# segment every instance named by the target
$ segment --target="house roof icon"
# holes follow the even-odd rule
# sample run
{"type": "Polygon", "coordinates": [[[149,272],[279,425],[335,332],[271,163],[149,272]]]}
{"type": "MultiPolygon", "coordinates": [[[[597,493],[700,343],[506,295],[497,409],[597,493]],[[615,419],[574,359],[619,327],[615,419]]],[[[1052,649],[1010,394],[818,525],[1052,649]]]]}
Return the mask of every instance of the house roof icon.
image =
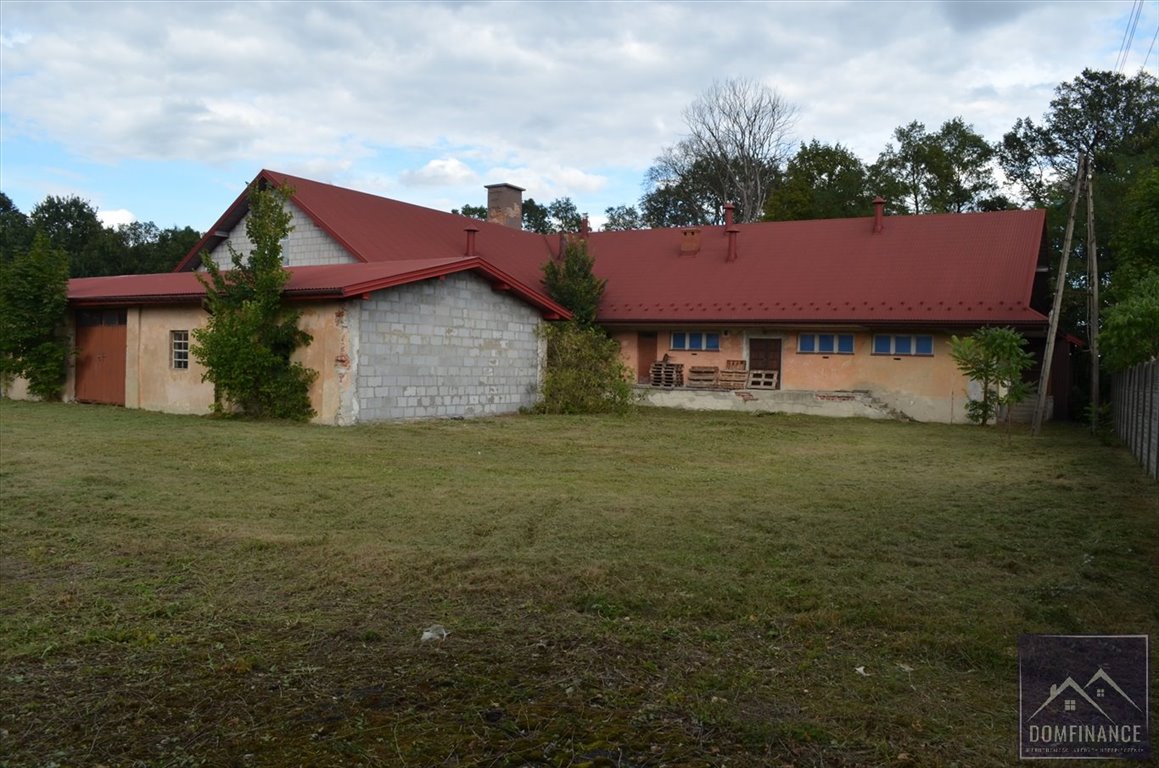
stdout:
{"type": "Polygon", "coordinates": [[[1084,687],[1089,689],[1096,681],[1101,681],[1105,683],[1115,691],[1134,708],[1140,712],[1143,710],[1120,688],[1120,686],[1103,670],[1101,666],[1084,687]]]}
{"type": "Polygon", "coordinates": [[[1088,694],[1085,689],[1099,681],[1103,682],[1115,691],[1136,710],[1143,711],[1100,666],[1098,670],[1084,687],[1080,687],[1071,676],[1067,677],[1062,684],[1051,686],[1050,695],[1043,703],[1028,719],[1032,719],[1049,706],[1057,698],[1066,691],[1073,691],[1076,696],[1084,700],[1095,710],[1113,724],[1114,719],[1097,703],[1088,694]]]}
{"type": "Polygon", "coordinates": [[[1050,694],[1046,700],[1027,720],[1031,720],[1052,703],[1057,698],[1063,693],[1068,690],[1073,691],[1093,708],[1109,721],[1113,722],[1112,718],[1087,694],[1085,690],[1076,683],[1072,677],[1068,676],[1061,685],[1051,685],[1050,694]]]}

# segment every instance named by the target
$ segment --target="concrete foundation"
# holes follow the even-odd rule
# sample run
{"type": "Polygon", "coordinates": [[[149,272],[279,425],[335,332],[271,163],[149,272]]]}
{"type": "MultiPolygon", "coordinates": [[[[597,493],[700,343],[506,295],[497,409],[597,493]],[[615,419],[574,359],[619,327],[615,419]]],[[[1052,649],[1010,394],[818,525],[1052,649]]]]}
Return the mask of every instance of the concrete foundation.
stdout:
{"type": "Polygon", "coordinates": [[[770,391],[734,391],[671,389],[636,387],[646,405],[694,410],[715,410],[745,412],[794,413],[838,417],[857,417],[875,419],[894,419],[903,417],[866,392],[770,391]]]}

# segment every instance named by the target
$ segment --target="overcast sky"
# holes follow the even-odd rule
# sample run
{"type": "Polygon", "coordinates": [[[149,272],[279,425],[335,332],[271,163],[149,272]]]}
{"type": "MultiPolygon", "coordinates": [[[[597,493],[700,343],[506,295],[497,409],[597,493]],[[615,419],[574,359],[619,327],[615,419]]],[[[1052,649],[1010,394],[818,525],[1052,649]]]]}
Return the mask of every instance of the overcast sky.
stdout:
{"type": "MultiPolygon", "coordinates": [[[[2,1],[0,9],[0,188],[26,213],[48,194],[88,198],[109,222],[135,219],[206,230],[263,166],[440,209],[485,203],[484,183],[512,182],[541,203],[567,195],[598,224],[607,206],[638,201],[644,172],[661,149],[682,137],[682,110],[715,79],[746,76],[771,86],[800,110],[793,138],[841,143],[871,162],[898,126],[919,119],[932,129],[959,114],[990,140],[998,139],[1021,116],[1041,117],[1057,85],[1086,68],[1114,70],[1134,1],[1070,2],[481,3],[195,2],[80,3],[2,1]]],[[[1124,71],[1156,70],[1159,2],[1144,0],[1124,71]]]]}

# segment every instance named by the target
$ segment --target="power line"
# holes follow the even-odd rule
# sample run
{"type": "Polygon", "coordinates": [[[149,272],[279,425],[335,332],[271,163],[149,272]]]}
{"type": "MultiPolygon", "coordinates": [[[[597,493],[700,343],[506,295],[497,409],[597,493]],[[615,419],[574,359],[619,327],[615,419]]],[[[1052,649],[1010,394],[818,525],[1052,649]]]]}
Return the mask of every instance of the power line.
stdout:
{"type": "Polygon", "coordinates": [[[1145,69],[1148,61],[1153,50],[1157,40],[1159,40],[1159,28],[1158,28],[1153,36],[1150,44],[1141,64],[1141,69],[1145,69]]]}
{"type": "Polygon", "coordinates": [[[1134,4],[1125,29],[1118,56],[1116,58],[1115,71],[1121,74],[1125,66],[1129,56],[1137,26],[1143,5],[1143,0],[1135,0],[1134,4]]]}

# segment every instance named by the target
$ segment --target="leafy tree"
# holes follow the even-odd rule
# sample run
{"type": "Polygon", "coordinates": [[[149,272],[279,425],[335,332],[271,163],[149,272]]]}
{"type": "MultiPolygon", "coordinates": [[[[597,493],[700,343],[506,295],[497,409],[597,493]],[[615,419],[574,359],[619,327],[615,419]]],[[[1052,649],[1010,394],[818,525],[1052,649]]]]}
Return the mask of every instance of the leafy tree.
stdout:
{"type": "Polygon", "coordinates": [[[572,313],[576,323],[584,327],[595,326],[600,302],[606,285],[606,280],[597,278],[593,272],[594,258],[588,254],[586,241],[579,238],[568,238],[562,257],[558,260],[549,260],[544,266],[544,283],[549,295],[572,313]]]}
{"type": "Polygon", "coordinates": [[[970,399],[967,405],[967,414],[971,421],[984,426],[997,416],[999,407],[1007,407],[1007,424],[1009,428],[1009,408],[1029,396],[1030,386],[1023,381],[1023,375],[1034,363],[1033,356],[1024,349],[1028,341],[1011,328],[983,327],[966,337],[951,336],[951,354],[961,371],[980,386],[982,394],[981,400],[970,399]]]}
{"type": "Polygon", "coordinates": [[[932,161],[934,165],[933,179],[929,192],[930,207],[933,211],[958,213],[973,210],[978,210],[982,201],[997,189],[991,165],[995,152],[988,142],[959,116],[944,123],[933,137],[932,161]]]}
{"type": "Polygon", "coordinates": [[[990,165],[994,152],[986,140],[958,116],[944,123],[936,133],[929,133],[921,122],[916,121],[896,129],[894,135],[897,145],[888,144],[875,165],[874,175],[884,188],[877,191],[891,201],[893,194],[900,194],[906,212],[914,214],[956,212],[979,209],[987,196],[997,188],[990,165]]]}
{"type": "Polygon", "coordinates": [[[1035,208],[1046,208],[1052,201],[1056,188],[1054,182],[1050,156],[1046,149],[1046,135],[1044,129],[1034,123],[1032,118],[1019,118],[1013,127],[995,147],[997,161],[1007,179],[1021,190],[1023,202],[1035,208]]]}
{"type": "Polygon", "coordinates": [[[547,207],[539,204],[532,198],[527,198],[522,204],[522,228],[527,231],[543,234],[548,234],[553,232],[547,207]]]}
{"type": "Polygon", "coordinates": [[[889,142],[879,157],[874,169],[875,174],[887,183],[887,189],[878,190],[892,207],[898,204],[906,213],[917,214],[929,212],[928,191],[933,183],[933,151],[932,142],[923,122],[914,121],[909,124],[895,129],[894,136],[897,146],[889,142]]]}
{"type": "Polygon", "coordinates": [[[1041,122],[1037,124],[1028,117],[1017,120],[1011,131],[1005,134],[998,150],[998,161],[1008,179],[1021,189],[1023,200],[1037,207],[1045,207],[1059,197],[1064,198],[1073,182],[1078,156],[1089,153],[1094,156],[1096,174],[1101,177],[1116,170],[1117,157],[1137,155],[1151,139],[1159,122],[1159,79],[1143,70],[1130,77],[1116,72],[1085,69],[1073,81],[1060,83],[1041,122]]]}
{"type": "Polygon", "coordinates": [[[20,211],[6,194],[0,192],[0,260],[9,261],[28,250],[32,242],[33,234],[33,229],[27,216],[20,211]]]}
{"type": "Polygon", "coordinates": [[[224,400],[247,415],[304,420],[314,415],[309,398],[309,386],[318,374],[291,359],[293,352],[313,339],[297,326],[301,314],[284,307],[281,293],[290,275],[281,262],[281,242],[291,230],[292,215],[284,208],[293,191],[285,188],[251,188],[249,195],[249,212],[245,221],[246,233],[253,247],[248,257],[229,246],[232,269],[223,273],[212,259],[203,259],[209,278],[204,280],[209,321],[204,328],[193,330],[195,342],[190,351],[207,370],[203,378],[215,384],[215,409],[222,412],[224,400]]]}
{"type": "Polygon", "coordinates": [[[82,198],[48,196],[32,210],[30,221],[35,230],[44,232],[54,246],[65,251],[70,259],[70,276],[79,277],[170,272],[199,241],[201,234],[190,227],[173,227],[163,230],[152,222],[133,222],[112,228],[103,226],[98,217],[96,208],[82,198]]]}
{"type": "Polygon", "coordinates": [[[1045,120],[1046,146],[1054,169],[1073,168],[1075,160],[1080,153],[1093,153],[1096,171],[1103,175],[1114,167],[1114,153],[1137,138],[1152,132],[1159,121],[1159,79],[1144,70],[1131,77],[1115,72],[1084,69],[1081,75],[1057,88],[1045,120]]]}
{"type": "Polygon", "coordinates": [[[796,117],[796,109],[771,88],[754,80],[736,78],[716,82],[696,98],[682,114],[688,131],[684,139],[662,152],[647,175],[651,193],[669,187],[686,187],[685,192],[706,193],[699,201],[701,208],[731,202],[736,205],[736,221],[743,222],[758,220],[783,164],[789,153],[789,133],[796,117]]]}
{"type": "Polygon", "coordinates": [[[171,271],[200,240],[200,233],[189,227],[161,230],[152,222],[133,222],[119,226],[106,232],[115,242],[118,255],[113,261],[116,274],[142,274],[171,271]]]}
{"type": "Polygon", "coordinates": [[[604,211],[607,219],[601,230],[606,231],[614,231],[635,230],[644,228],[644,223],[638,210],[634,206],[620,205],[609,207],[604,211]]]}
{"type": "Polygon", "coordinates": [[[1108,370],[1117,371],[1159,357],[1159,269],[1140,280],[1123,300],[1112,306],[1106,311],[1099,341],[1103,359],[1108,370]]]}
{"type": "MultiPolygon", "coordinates": [[[[1098,236],[1098,259],[1101,303],[1124,301],[1148,272],[1146,250],[1132,250],[1129,241],[1143,242],[1138,233],[1125,235],[1121,230],[1135,226],[1137,202],[1131,202],[1149,169],[1159,168],[1159,79],[1143,70],[1129,77],[1115,72],[1084,70],[1077,78],[1060,84],[1040,121],[1023,118],[1003,138],[997,155],[1000,166],[1023,202],[1047,209],[1047,246],[1054,271],[1060,263],[1064,229],[1079,156],[1085,154],[1093,159],[1095,228],[1098,236]]],[[[1060,314],[1060,326],[1080,334],[1087,328],[1089,311],[1089,260],[1086,216],[1077,217],[1060,314]]],[[[1078,369],[1075,379],[1080,388],[1086,386],[1090,378],[1078,369]]],[[[1090,363],[1086,356],[1078,359],[1080,367],[1090,363]]]]}
{"type": "Polygon", "coordinates": [[[544,207],[530,197],[523,204],[523,229],[542,234],[549,234],[561,232],[577,232],[581,229],[583,217],[579,212],[574,202],[568,197],[563,197],[552,201],[544,207]]]}
{"type": "Polygon", "coordinates": [[[68,264],[68,257],[61,249],[53,247],[45,233],[37,233],[29,250],[0,264],[0,378],[8,381],[16,375],[27,379],[30,393],[46,400],[59,400],[63,391],[69,350],[66,331],[68,264]]]}
{"type": "Polygon", "coordinates": [[[596,327],[586,327],[573,321],[542,325],[540,331],[546,340],[547,351],[542,396],[536,407],[537,412],[551,414],[626,413],[633,409],[636,399],[629,377],[630,373],[621,360],[619,344],[596,327]]]}
{"type": "Polygon", "coordinates": [[[153,256],[149,263],[149,269],[142,268],[142,272],[151,271],[171,271],[197,244],[203,234],[189,226],[181,227],[173,226],[160,231],[157,238],[152,247],[153,256]]]}
{"type": "Polygon", "coordinates": [[[584,215],[579,212],[574,202],[568,197],[564,197],[552,201],[548,206],[548,212],[557,232],[579,232],[583,225],[584,215]]]}
{"type": "Polygon", "coordinates": [[[640,211],[643,222],[647,227],[654,228],[701,226],[719,224],[723,221],[723,206],[729,202],[716,191],[710,182],[711,165],[705,160],[695,160],[688,164],[670,157],[674,150],[669,147],[648,171],[645,179],[646,191],[640,201],[640,211]]]}
{"type": "Polygon", "coordinates": [[[867,168],[851,151],[839,144],[825,145],[814,139],[810,143],[802,145],[786,167],[783,181],[776,193],[769,197],[764,210],[764,219],[778,221],[855,217],[872,213],[872,199],[867,168]]]}
{"type": "Polygon", "coordinates": [[[1100,336],[1100,346],[1108,371],[1120,370],[1159,356],[1159,167],[1151,167],[1139,174],[1125,197],[1121,222],[1115,234],[1118,266],[1108,294],[1116,302],[1106,310],[1100,336]]]}
{"type": "Polygon", "coordinates": [[[1159,166],[1152,166],[1137,173],[1120,206],[1121,214],[1111,242],[1115,250],[1116,270],[1108,298],[1113,299],[1131,294],[1138,283],[1152,272],[1159,272],[1159,166]]]}
{"type": "Polygon", "coordinates": [[[452,209],[451,213],[477,219],[484,220],[488,220],[488,210],[486,206],[472,205],[468,204],[459,209],[452,209]]]}
{"type": "Polygon", "coordinates": [[[48,196],[33,208],[30,217],[35,229],[46,235],[52,247],[62,250],[68,255],[70,266],[70,276],[78,277],[114,274],[115,270],[109,272],[105,257],[113,252],[104,227],[98,219],[96,209],[87,201],[75,196],[65,197],[48,196]]]}

